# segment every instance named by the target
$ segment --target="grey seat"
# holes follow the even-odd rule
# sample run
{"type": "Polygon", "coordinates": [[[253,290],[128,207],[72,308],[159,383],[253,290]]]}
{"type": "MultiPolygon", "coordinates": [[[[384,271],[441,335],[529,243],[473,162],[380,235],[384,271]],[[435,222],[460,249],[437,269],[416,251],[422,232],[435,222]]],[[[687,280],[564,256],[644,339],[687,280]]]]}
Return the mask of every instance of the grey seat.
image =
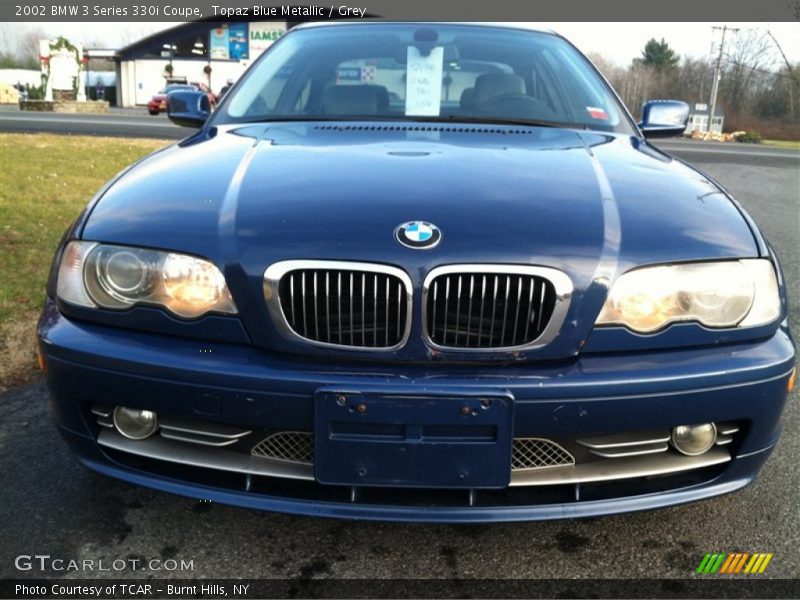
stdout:
{"type": "Polygon", "coordinates": [[[519,75],[504,73],[486,73],[479,76],[476,80],[474,89],[473,100],[474,104],[478,106],[498,97],[510,95],[525,95],[525,84],[523,79],[519,75]]]}
{"type": "Polygon", "coordinates": [[[353,115],[358,116],[365,116],[378,115],[385,112],[389,105],[389,98],[388,91],[384,86],[374,85],[335,85],[325,89],[322,95],[320,103],[322,115],[343,116],[353,115]]]}
{"type": "Polygon", "coordinates": [[[466,110],[470,110],[475,108],[475,87],[470,87],[464,89],[461,94],[460,99],[460,108],[466,110]]]}

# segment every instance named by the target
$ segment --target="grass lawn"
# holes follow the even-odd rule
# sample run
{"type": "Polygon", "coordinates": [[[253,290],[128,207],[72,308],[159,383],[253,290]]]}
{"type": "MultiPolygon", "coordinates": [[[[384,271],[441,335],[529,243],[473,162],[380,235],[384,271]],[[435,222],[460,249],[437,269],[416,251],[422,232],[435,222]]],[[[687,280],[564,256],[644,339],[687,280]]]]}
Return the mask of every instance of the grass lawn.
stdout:
{"type": "Polygon", "coordinates": [[[0,391],[24,380],[35,365],[34,343],[36,318],[44,299],[46,279],[56,247],[63,233],[101,186],[123,168],[140,157],[168,143],[161,140],[126,139],[36,134],[0,134],[0,289],[0,391]]]}
{"type": "Polygon", "coordinates": [[[763,140],[762,144],[782,148],[796,150],[800,151],[800,141],[793,141],[771,140],[763,140]]]}

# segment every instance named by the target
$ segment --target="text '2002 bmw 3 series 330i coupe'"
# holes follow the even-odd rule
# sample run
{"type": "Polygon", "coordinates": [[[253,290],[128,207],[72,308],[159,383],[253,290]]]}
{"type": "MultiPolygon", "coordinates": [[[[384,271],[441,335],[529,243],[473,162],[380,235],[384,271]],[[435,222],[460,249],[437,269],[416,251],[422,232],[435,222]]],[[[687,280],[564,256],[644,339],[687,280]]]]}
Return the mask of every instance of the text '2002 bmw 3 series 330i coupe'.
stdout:
{"type": "Polygon", "coordinates": [[[666,99],[647,102],[637,125],[595,68],[569,42],[552,33],[484,25],[342,23],[298,27],[282,38],[249,69],[212,114],[203,93],[182,89],[169,95],[170,119],[197,132],[131,166],[100,191],[65,235],[53,265],[38,335],[57,426],[82,464],[101,473],[155,489],[229,504],[294,513],[368,519],[465,522],[583,517],[662,507],[732,492],[752,482],[778,440],[780,414],[794,378],[795,351],[787,320],[785,285],[775,254],[750,217],[718,183],[650,145],[648,138],[683,133],[687,105],[666,99]]]}

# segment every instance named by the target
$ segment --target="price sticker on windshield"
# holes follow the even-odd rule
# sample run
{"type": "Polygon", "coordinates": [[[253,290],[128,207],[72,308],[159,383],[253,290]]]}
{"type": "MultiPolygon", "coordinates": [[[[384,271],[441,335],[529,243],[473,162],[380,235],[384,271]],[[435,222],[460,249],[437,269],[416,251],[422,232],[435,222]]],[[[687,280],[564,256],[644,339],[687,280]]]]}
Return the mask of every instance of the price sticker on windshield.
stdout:
{"type": "Polygon", "coordinates": [[[443,66],[443,47],[433,47],[428,55],[424,56],[417,47],[409,46],[407,54],[407,74],[405,116],[439,116],[440,110],[443,66]]]}

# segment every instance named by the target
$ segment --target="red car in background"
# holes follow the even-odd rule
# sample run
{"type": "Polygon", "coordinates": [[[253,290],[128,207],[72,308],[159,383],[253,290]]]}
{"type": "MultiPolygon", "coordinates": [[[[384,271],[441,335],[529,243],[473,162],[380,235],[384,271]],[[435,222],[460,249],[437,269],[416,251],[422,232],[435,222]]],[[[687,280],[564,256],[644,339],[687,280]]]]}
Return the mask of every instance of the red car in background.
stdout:
{"type": "Polygon", "coordinates": [[[157,115],[161,112],[167,110],[167,97],[170,92],[180,90],[199,90],[205,92],[209,99],[212,109],[216,106],[217,97],[204,83],[168,83],[165,87],[152,97],[147,106],[150,115],[157,115]]]}

